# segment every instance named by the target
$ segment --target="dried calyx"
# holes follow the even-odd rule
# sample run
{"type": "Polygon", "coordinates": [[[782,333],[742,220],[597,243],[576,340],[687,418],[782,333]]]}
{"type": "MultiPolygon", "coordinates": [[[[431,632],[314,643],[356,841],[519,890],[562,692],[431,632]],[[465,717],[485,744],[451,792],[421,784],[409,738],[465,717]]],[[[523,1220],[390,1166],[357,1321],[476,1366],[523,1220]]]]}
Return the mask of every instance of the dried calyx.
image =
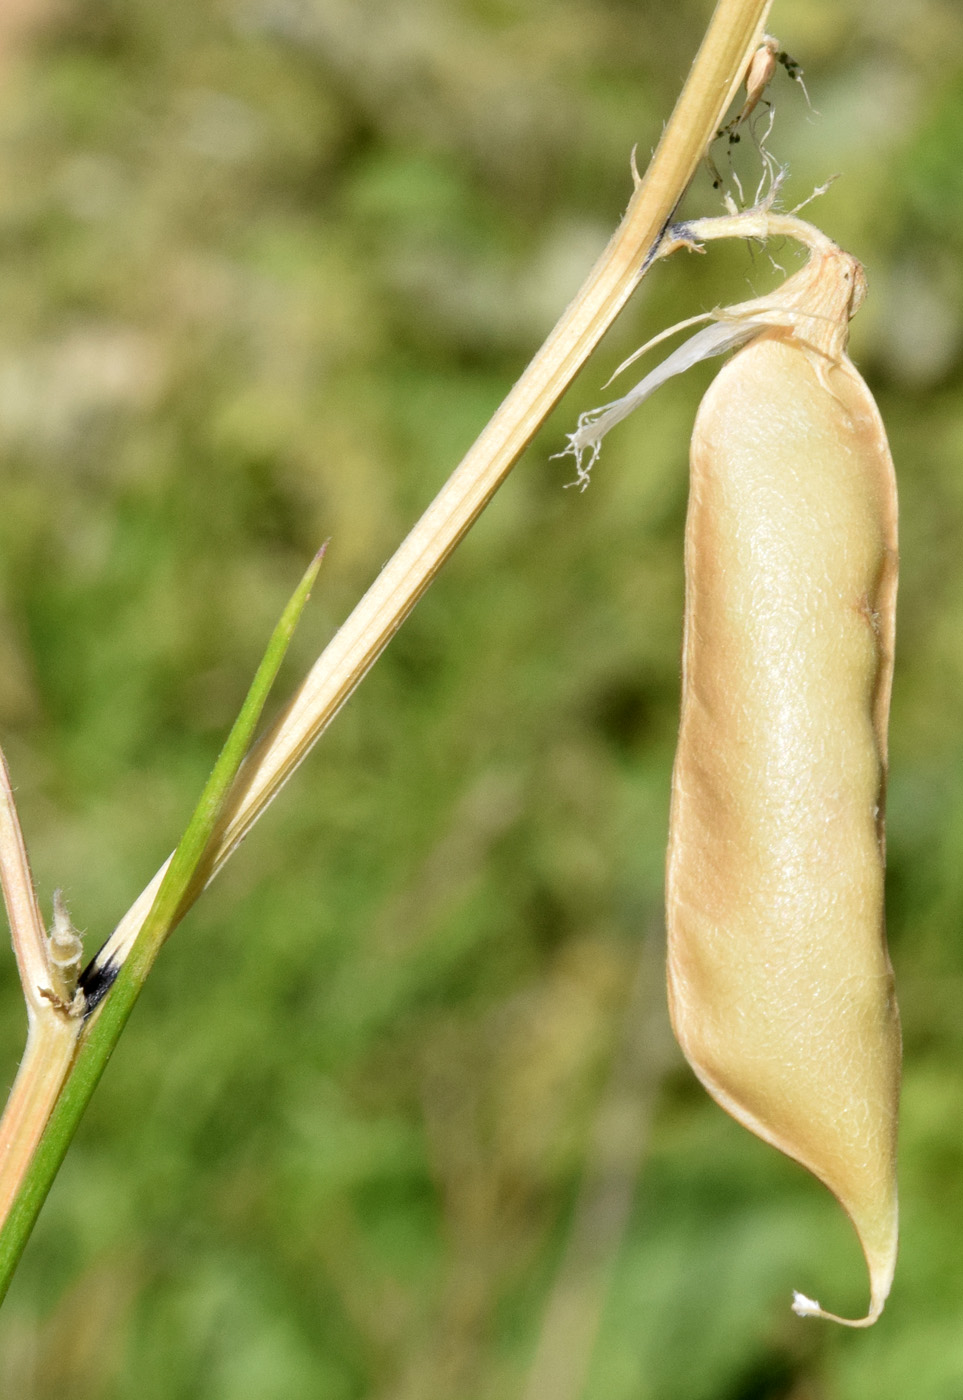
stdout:
{"type": "Polygon", "coordinates": [[[766,330],[782,327],[833,363],[844,352],[847,338],[846,324],[865,296],[865,279],[860,265],[813,225],[792,215],[774,214],[768,204],[758,210],[678,224],[668,228],[657,255],[662,258],[682,248],[699,251],[703,241],[730,238],[765,240],[777,236],[789,237],[807,246],[811,253],[804,267],[768,295],[692,317],[663,331],[631,355],[616,369],[613,379],[651,349],[679,331],[704,320],[714,322],[688,339],[622,397],[583,413],[561,456],[574,456],[577,476],[573,484],[585,489],[607,433],[628,416],[666,382],[704,360],[738,349],[766,330]],[[840,274],[827,275],[827,267],[843,264],[840,274]]]}

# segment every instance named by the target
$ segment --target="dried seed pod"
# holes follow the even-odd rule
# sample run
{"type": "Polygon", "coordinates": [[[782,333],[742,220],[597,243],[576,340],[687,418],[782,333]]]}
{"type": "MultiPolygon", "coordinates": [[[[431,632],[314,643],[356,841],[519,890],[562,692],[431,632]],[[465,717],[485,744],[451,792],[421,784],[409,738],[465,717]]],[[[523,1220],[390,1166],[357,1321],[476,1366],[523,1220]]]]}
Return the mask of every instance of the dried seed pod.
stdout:
{"type": "MultiPolygon", "coordinates": [[[[742,1124],[806,1166],[832,1190],[853,1220],[870,1271],[871,1301],[867,1316],[847,1324],[866,1327],[879,1316],[891,1285],[897,1246],[895,1155],[901,1037],[883,926],[884,798],[897,565],[895,476],[884,430],[871,394],[847,356],[848,322],[865,292],[860,265],[812,226],[765,208],[670,229],[663,252],[706,238],[789,236],[809,245],[809,262],[774,294],[702,317],[719,322],[697,333],[621,399],[583,415],[568,444],[583,488],[605,434],[668,378],[703,358],[741,346],[704,396],[693,431],[685,564],[686,588],[681,726],[674,771],[667,873],[668,976],[671,1019],[685,1055],[708,1091],[742,1124]]],[[[798,1314],[832,1316],[801,1294],[794,1295],[798,1314]]]]}
{"type": "MultiPolygon", "coordinates": [[[[883,925],[883,812],[897,563],[895,480],[885,434],[872,395],[846,355],[848,319],[863,294],[862,270],[854,260],[818,234],[806,265],[769,299],[782,322],[763,330],[722,369],[702,401],[693,432],[685,563],[686,587],[681,728],[674,770],[667,877],[669,1000],[674,1031],[693,1069],[716,1100],[744,1125],[807,1167],[832,1190],[853,1220],[869,1267],[872,1303],[860,1326],[876,1321],[890,1289],[897,1245],[895,1165],[900,1033],[883,925]]],[[[796,1294],[796,1312],[824,1315],[818,1304],[796,1294]]],[[[707,224],[689,230],[706,237],[707,224]]]]}

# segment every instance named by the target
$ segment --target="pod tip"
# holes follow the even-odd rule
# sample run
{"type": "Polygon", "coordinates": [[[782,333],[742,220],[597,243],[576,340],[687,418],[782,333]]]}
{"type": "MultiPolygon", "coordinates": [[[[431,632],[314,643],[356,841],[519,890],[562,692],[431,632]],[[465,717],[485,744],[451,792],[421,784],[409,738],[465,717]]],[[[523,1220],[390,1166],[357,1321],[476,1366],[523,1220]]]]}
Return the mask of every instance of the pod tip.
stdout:
{"type": "Polygon", "coordinates": [[[869,1313],[865,1317],[857,1319],[845,1318],[823,1309],[819,1303],[798,1291],[793,1290],[792,1310],[798,1317],[817,1317],[853,1328],[864,1328],[872,1326],[881,1314],[884,1300],[872,1299],[869,1313]]]}

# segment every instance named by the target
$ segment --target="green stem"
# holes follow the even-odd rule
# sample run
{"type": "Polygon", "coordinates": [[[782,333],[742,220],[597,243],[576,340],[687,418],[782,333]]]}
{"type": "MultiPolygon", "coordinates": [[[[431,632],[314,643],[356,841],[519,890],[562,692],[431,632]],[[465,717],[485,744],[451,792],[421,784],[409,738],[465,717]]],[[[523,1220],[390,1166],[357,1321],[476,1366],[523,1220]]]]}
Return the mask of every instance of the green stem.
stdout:
{"type": "Polygon", "coordinates": [[[189,824],[168,865],[156,897],[113,986],[89,1022],[71,1062],[64,1063],[65,1077],[51,1073],[30,1086],[33,1120],[43,1122],[36,1100],[42,1094],[49,1102],[46,1125],[0,1233],[0,1302],[4,1297],[29,1235],[90,1099],[98,1083],[162,945],[189,905],[191,888],[203,885],[205,858],[214,828],[251,741],[266,701],[321,564],[323,550],[315,557],[278,623],[238,717],[216,763],[189,824]]]}

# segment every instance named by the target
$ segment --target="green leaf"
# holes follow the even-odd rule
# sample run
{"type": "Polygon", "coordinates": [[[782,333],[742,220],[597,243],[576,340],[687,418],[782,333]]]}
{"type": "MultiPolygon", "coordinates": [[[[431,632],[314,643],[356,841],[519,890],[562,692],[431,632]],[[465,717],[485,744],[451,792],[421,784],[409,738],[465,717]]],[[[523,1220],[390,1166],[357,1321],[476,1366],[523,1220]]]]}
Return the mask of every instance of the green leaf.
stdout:
{"type": "Polygon", "coordinates": [[[318,573],[325,552],[323,547],[312,561],[276,627],[234,726],[221,752],[190,821],[174,853],[153,904],[116,979],[82,1037],[74,1063],[0,1236],[0,1297],[2,1301],[44,1201],[82,1117],[164,941],[203,888],[206,881],[205,860],[218,821],[226,807],[235,778],[248,751],[266,701],[318,573]]]}

